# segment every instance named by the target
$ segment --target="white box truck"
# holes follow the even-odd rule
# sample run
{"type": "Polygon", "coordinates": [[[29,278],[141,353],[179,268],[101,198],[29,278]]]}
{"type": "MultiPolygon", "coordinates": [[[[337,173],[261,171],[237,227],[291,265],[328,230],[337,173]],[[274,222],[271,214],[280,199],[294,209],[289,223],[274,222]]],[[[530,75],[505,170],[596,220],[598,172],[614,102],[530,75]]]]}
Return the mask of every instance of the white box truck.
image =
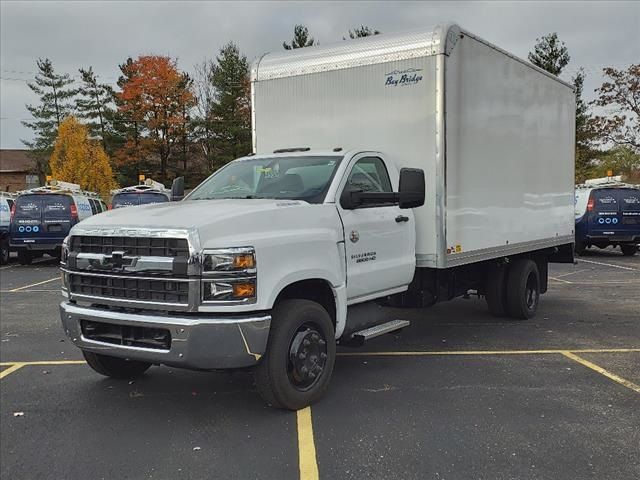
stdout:
{"type": "MultiPolygon", "coordinates": [[[[327,387],[335,361],[336,344],[352,345],[406,326],[409,322],[389,318],[382,305],[421,307],[474,292],[485,297],[492,314],[525,319],[535,315],[540,295],[546,291],[548,262],[573,262],[574,146],[575,97],[571,86],[456,26],[444,25],[426,31],[374,37],[262,56],[252,68],[253,153],[218,170],[180,202],[114,210],[74,227],[66,241],[62,264],[64,301],[60,305],[63,327],[96,372],[113,377],[128,377],[145,372],[153,363],[195,369],[254,368],[257,389],[269,404],[295,410],[316,401],[327,387]]],[[[180,182],[175,183],[174,196],[182,195],[180,182]]]]}

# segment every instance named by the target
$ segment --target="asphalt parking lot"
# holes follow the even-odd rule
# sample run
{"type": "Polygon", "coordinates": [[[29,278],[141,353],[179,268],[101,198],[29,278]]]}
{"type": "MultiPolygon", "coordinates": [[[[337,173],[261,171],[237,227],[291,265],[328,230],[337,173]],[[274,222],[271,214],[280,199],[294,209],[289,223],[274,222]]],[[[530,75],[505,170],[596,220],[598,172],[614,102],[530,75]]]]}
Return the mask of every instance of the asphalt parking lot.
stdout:
{"type": "Polygon", "coordinates": [[[318,404],[296,413],[274,410],[263,405],[248,372],[220,373],[189,372],[157,366],[135,382],[104,379],[85,366],[77,349],[67,341],[60,327],[57,306],[61,298],[56,262],[45,258],[28,267],[12,264],[0,268],[0,423],[0,477],[10,479],[113,479],[287,478],[576,479],[640,479],[640,256],[622,257],[618,250],[593,251],[582,256],[576,265],[552,265],[550,287],[534,320],[514,322],[490,317],[481,299],[461,299],[423,310],[390,311],[390,316],[411,320],[411,326],[398,333],[375,339],[361,349],[341,349],[329,391],[318,404]]]}

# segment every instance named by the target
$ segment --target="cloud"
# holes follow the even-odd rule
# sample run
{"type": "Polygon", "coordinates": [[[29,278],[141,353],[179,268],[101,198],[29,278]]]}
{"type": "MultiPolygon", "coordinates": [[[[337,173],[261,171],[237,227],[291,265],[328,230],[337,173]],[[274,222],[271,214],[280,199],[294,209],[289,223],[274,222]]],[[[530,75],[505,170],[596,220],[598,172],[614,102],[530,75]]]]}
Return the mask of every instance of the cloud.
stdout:
{"type": "Polygon", "coordinates": [[[283,41],[290,41],[295,23],[307,24],[312,35],[323,45],[341,40],[349,29],[365,23],[385,33],[427,27],[445,21],[454,21],[466,29],[521,57],[525,57],[537,38],[554,30],[568,46],[572,59],[567,69],[567,78],[583,65],[588,73],[585,91],[588,96],[599,83],[602,66],[624,66],[640,59],[640,5],[636,2],[505,2],[291,2],[154,2],[148,1],[133,2],[0,2],[0,62],[2,70],[0,88],[0,144],[2,148],[21,148],[20,138],[30,138],[30,131],[21,126],[20,120],[29,117],[23,105],[37,100],[23,81],[6,79],[32,79],[37,57],[49,57],[58,71],[77,75],[78,68],[91,66],[105,81],[114,82],[118,75],[118,65],[129,56],[153,53],[178,57],[180,68],[189,71],[203,59],[214,57],[221,46],[232,39],[251,60],[267,51],[280,50],[283,41]]]}

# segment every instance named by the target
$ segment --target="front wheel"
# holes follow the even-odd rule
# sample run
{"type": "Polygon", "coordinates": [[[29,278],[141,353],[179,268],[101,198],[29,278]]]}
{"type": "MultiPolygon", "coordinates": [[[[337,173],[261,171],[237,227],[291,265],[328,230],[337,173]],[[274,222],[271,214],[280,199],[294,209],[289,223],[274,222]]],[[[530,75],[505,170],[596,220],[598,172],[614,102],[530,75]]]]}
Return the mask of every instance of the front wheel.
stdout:
{"type": "Polygon", "coordinates": [[[115,357],[83,351],[83,355],[88,364],[93,370],[102,375],[119,379],[128,379],[137,377],[141,375],[150,368],[151,364],[146,362],[134,361],[130,361],[115,357]]]}
{"type": "Polygon", "coordinates": [[[5,237],[0,240],[0,264],[4,265],[8,263],[9,262],[10,252],[9,240],[5,237]]]}
{"type": "Polygon", "coordinates": [[[322,306],[313,301],[296,299],[283,301],[274,308],[266,353],[254,370],[255,381],[258,392],[267,403],[274,407],[295,410],[303,408],[316,401],[326,389],[330,380],[335,361],[336,347],[334,329],[330,316],[322,306]]]}
{"type": "Polygon", "coordinates": [[[626,256],[633,256],[638,251],[638,247],[636,245],[630,244],[621,244],[620,247],[623,255],[626,256]]]}

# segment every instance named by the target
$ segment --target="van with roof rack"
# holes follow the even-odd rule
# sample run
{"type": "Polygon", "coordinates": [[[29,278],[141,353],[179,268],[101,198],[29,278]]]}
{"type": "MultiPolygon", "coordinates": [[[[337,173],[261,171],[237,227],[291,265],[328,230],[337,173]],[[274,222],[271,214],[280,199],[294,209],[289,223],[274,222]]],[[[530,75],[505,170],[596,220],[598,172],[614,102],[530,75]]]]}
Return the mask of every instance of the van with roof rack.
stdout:
{"type": "Polygon", "coordinates": [[[45,253],[59,258],[63,241],[73,226],[91,216],[107,210],[106,205],[97,193],[82,190],[78,184],[54,180],[49,180],[48,185],[18,192],[11,210],[11,216],[9,237],[11,250],[17,250],[19,263],[23,265],[30,264],[33,259],[40,257],[45,253]]]}
{"type": "MultiPolygon", "coordinates": [[[[492,314],[515,319],[532,319],[548,286],[548,262],[573,262],[574,152],[575,96],[573,86],[454,25],[394,35],[378,35],[340,43],[267,54],[254,63],[251,79],[253,154],[234,160],[211,175],[181,201],[113,210],[75,226],[65,241],[62,260],[63,298],[60,308],[63,329],[96,373],[117,378],[131,378],[158,364],[197,370],[252,368],[258,393],[272,406],[297,410],[318,400],[329,384],[336,357],[336,344],[354,346],[410,325],[398,308],[423,307],[471,294],[484,298],[492,314]]],[[[171,196],[180,197],[184,186],[175,181],[171,196]]]]}
{"type": "Polygon", "coordinates": [[[640,186],[624,183],[620,176],[587,180],[584,184],[575,186],[575,222],[576,226],[575,249],[577,254],[582,254],[587,248],[594,247],[602,249],[612,246],[619,247],[623,255],[632,256],[637,252],[640,241],[640,186]]]}
{"type": "Polygon", "coordinates": [[[150,178],[145,179],[143,175],[140,176],[140,184],[113,190],[111,192],[112,197],[109,205],[109,209],[116,209],[126,207],[160,203],[164,203],[171,200],[171,190],[167,189],[162,183],[155,181],[150,178]]]}

